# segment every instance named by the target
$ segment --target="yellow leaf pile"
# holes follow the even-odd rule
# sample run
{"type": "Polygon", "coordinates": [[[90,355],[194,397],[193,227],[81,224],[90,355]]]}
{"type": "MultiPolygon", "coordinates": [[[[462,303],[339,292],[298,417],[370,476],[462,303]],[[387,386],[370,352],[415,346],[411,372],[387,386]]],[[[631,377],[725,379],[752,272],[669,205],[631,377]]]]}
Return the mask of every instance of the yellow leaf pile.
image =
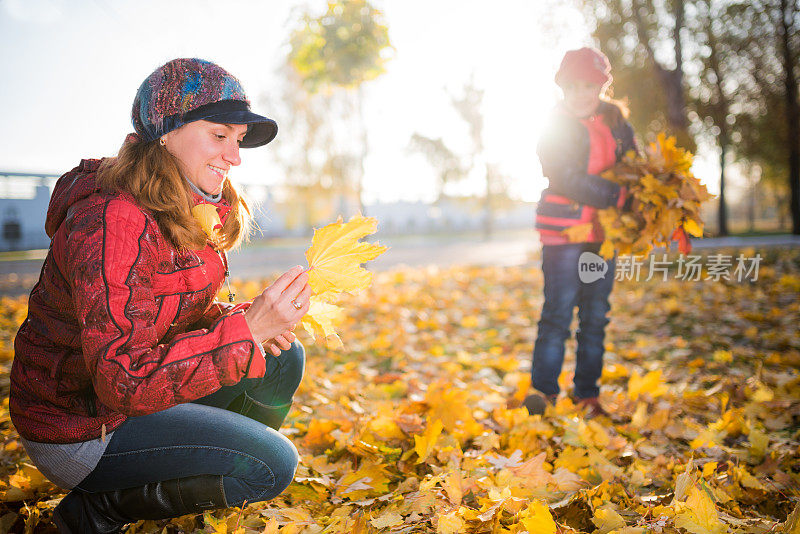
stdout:
{"type": "MultiPolygon", "coordinates": [[[[600,250],[600,255],[607,259],[613,257],[615,251],[622,255],[646,255],[655,247],[668,247],[673,240],[677,240],[680,252],[687,253],[691,250],[688,236],[703,237],[703,225],[700,214],[701,203],[712,198],[705,186],[691,173],[692,153],[675,146],[676,139],[661,133],[655,142],[646,147],[644,158],[629,152],[621,162],[602,176],[627,188],[632,198],[631,212],[612,207],[598,211],[598,218],[606,236],[600,250]]],[[[581,235],[569,235],[571,240],[580,240],[581,235]]]]}
{"type": "Polygon", "coordinates": [[[335,331],[335,324],[341,319],[342,309],[334,303],[342,292],[353,293],[367,288],[372,280],[372,274],[360,265],[374,259],[385,251],[387,247],[358,240],[377,231],[377,219],[356,215],[345,224],[340,216],[338,221],[315,231],[311,245],[306,252],[306,258],[308,262],[309,284],[314,294],[311,298],[310,309],[302,321],[304,327],[313,338],[325,340],[331,346],[342,346],[341,340],[335,331]]]}

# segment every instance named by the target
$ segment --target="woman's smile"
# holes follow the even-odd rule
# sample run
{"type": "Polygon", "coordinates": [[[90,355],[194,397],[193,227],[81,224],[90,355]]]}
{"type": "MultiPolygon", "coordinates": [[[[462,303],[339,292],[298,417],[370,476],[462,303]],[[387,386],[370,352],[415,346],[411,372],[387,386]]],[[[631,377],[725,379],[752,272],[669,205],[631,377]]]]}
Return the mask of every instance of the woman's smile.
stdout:
{"type": "Polygon", "coordinates": [[[202,120],[197,120],[165,134],[166,149],[178,160],[184,176],[198,188],[208,194],[215,195],[220,193],[231,168],[240,164],[239,145],[248,130],[247,125],[235,124],[223,124],[202,120]]]}

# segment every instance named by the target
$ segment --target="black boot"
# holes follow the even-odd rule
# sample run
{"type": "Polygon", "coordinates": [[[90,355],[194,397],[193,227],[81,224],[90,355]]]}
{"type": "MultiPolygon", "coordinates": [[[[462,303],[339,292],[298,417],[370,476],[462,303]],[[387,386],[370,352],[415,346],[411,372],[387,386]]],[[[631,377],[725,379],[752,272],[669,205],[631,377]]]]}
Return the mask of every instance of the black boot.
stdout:
{"type": "Polygon", "coordinates": [[[527,409],[530,415],[544,414],[548,405],[554,405],[557,400],[557,395],[543,395],[536,393],[529,395],[524,399],[523,404],[527,409]]]}
{"type": "Polygon", "coordinates": [[[254,399],[244,392],[231,403],[227,410],[236,412],[266,425],[276,430],[279,429],[286,417],[292,405],[291,401],[285,404],[273,406],[264,404],[254,399]]]}
{"type": "Polygon", "coordinates": [[[88,493],[74,488],[55,508],[52,519],[61,534],[110,534],[120,532],[125,524],[135,522],[141,519],[166,519],[210,509],[226,508],[228,505],[225,498],[221,475],[200,475],[196,476],[151,483],[140,487],[96,493],[88,493]]]}

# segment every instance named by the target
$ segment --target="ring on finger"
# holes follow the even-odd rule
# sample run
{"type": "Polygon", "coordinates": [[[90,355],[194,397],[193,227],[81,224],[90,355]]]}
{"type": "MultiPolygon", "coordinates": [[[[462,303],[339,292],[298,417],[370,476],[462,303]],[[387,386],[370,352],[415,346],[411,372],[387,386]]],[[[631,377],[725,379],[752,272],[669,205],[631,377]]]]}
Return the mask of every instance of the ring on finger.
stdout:
{"type": "Polygon", "coordinates": [[[303,306],[304,305],[296,300],[292,300],[291,302],[295,309],[300,310],[303,306]]]}

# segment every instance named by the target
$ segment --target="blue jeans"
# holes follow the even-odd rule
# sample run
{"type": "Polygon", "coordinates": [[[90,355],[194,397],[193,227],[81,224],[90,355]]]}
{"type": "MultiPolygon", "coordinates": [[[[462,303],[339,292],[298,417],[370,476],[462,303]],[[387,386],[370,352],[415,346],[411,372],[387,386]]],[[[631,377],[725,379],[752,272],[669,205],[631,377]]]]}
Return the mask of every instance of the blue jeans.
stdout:
{"type": "Polygon", "coordinates": [[[598,254],[600,243],[578,243],[574,244],[542,246],[542,265],[544,277],[544,302],[538,328],[538,335],[534,348],[531,374],[533,387],[547,395],[559,394],[558,378],[563,364],[566,340],[570,335],[570,329],[574,308],[578,307],[579,328],[576,335],[577,339],[576,367],[574,378],[574,396],[579,399],[595,397],[599,394],[598,381],[602,372],[605,328],[609,321],[607,317],[610,307],[608,299],[613,286],[615,274],[615,259],[610,260],[604,277],[588,283],[582,282],[579,275],[579,258],[583,252],[598,254]]]}
{"type": "Polygon", "coordinates": [[[277,357],[266,355],[267,370],[263,378],[242,380],[233,386],[225,386],[216,392],[203,398],[148,415],[128,418],[113,434],[105,452],[96,467],[76,488],[90,492],[101,492],[142,486],[150,483],[199,475],[221,475],[227,504],[233,506],[271,499],[280,494],[292,481],[298,462],[298,454],[294,446],[285,436],[257,421],[226,409],[238,397],[244,393],[264,405],[277,406],[289,403],[302,378],[305,361],[304,348],[296,341],[291,348],[277,357]]]}

